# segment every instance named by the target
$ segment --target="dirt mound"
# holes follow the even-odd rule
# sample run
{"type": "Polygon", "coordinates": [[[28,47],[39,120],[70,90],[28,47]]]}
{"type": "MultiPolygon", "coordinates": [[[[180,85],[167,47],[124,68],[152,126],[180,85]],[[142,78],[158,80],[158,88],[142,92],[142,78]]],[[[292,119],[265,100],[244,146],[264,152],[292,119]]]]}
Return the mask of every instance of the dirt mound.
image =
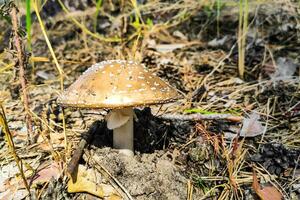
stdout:
{"type": "MultiPolygon", "coordinates": [[[[182,174],[182,170],[171,162],[166,155],[164,151],[157,151],[151,154],[144,154],[136,155],[133,157],[124,156],[109,148],[98,149],[100,148],[94,148],[90,151],[92,156],[90,156],[110,172],[112,176],[116,178],[126,189],[131,194],[134,199],[141,200],[150,200],[154,199],[161,200],[161,199],[168,200],[179,200],[187,198],[187,185],[188,181],[182,174]]],[[[194,191],[193,196],[194,199],[200,199],[200,194],[194,191]]]]}

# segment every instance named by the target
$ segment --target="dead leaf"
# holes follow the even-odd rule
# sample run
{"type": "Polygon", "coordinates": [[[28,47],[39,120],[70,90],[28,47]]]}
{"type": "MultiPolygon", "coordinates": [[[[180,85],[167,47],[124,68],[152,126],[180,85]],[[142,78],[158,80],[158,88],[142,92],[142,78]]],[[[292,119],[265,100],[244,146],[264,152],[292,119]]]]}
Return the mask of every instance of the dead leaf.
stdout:
{"type": "Polygon", "coordinates": [[[269,186],[263,187],[261,190],[261,186],[259,184],[257,176],[255,170],[253,173],[253,182],[252,186],[258,196],[259,196],[261,200],[282,200],[283,196],[282,195],[277,189],[277,188],[273,186],[269,186]]]}
{"type": "Polygon", "coordinates": [[[174,31],[172,35],[181,39],[182,40],[188,41],[186,40],[188,40],[187,36],[183,34],[183,33],[178,30],[174,31]]]}
{"type": "Polygon", "coordinates": [[[122,199],[118,194],[116,190],[111,186],[106,184],[100,183],[99,182],[99,178],[98,180],[95,173],[92,169],[88,169],[84,166],[79,164],[78,169],[76,176],[77,176],[74,183],[72,179],[69,180],[68,185],[68,192],[71,193],[86,192],[94,195],[101,198],[108,197],[111,199],[118,200],[122,199]]]}
{"type": "Polygon", "coordinates": [[[213,47],[219,47],[224,45],[227,40],[228,42],[228,36],[224,36],[223,38],[218,38],[220,39],[216,38],[208,42],[208,46],[213,47]]]}
{"type": "Polygon", "coordinates": [[[43,167],[39,169],[38,170],[37,174],[33,177],[33,184],[39,184],[44,183],[50,181],[51,178],[58,179],[60,177],[61,171],[59,164],[56,162],[54,162],[49,165],[43,167]]]}
{"type": "Polygon", "coordinates": [[[13,187],[2,193],[0,193],[0,200],[4,200],[13,199],[15,200],[20,199],[25,199],[25,198],[28,194],[27,190],[25,189],[17,189],[16,185],[15,187],[14,185],[13,187]]]}
{"type": "Polygon", "coordinates": [[[274,73],[270,75],[272,79],[280,79],[290,77],[295,73],[298,66],[293,60],[289,58],[279,57],[276,61],[276,68],[274,73]]]}
{"type": "Polygon", "coordinates": [[[49,143],[44,141],[44,142],[38,144],[40,145],[38,145],[40,149],[45,151],[49,151],[53,150],[53,148],[49,143]]]}
{"type": "Polygon", "coordinates": [[[63,145],[64,143],[64,136],[63,134],[50,132],[49,134],[50,138],[51,144],[58,146],[63,145]]]}
{"type": "Polygon", "coordinates": [[[0,102],[5,101],[5,100],[10,98],[10,93],[7,91],[0,91],[0,102]]]}
{"type": "Polygon", "coordinates": [[[281,200],[282,198],[282,196],[280,192],[273,186],[268,186],[266,187],[265,187],[260,191],[261,195],[262,196],[264,200],[281,200]]]}
{"type": "Polygon", "coordinates": [[[40,70],[36,72],[36,76],[41,78],[45,80],[50,80],[55,78],[55,75],[53,74],[48,73],[43,70],[40,70]]]}
{"type": "Polygon", "coordinates": [[[0,188],[0,200],[15,199],[24,199],[28,194],[27,190],[24,187],[24,185],[23,180],[20,179],[16,177],[13,177],[6,179],[2,184],[0,188]]]}
{"type": "Polygon", "coordinates": [[[175,44],[158,44],[153,47],[157,51],[161,53],[165,53],[174,51],[174,50],[183,48],[187,46],[187,45],[182,43],[179,43],[175,44]]]}
{"type": "Polygon", "coordinates": [[[240,136],[245,137],[254,137],[258,135],[261,135],[264,131],[264,127],[259,120],[260,119],[260,115],[257,115],[259,114],[252,112],[249,117],[244,118],[243,123],[243,124],[242,128],[240,132],[240,136]]]}

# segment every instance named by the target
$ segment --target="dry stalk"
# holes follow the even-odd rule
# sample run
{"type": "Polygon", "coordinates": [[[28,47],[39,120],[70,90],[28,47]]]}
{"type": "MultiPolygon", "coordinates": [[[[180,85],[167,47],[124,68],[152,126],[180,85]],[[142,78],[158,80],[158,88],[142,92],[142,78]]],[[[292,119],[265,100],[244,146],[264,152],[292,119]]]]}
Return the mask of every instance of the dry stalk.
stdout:
{"type": "MultiPolygon", "coordinates": [[[[43,34],[47,45],[53,59],[57,70],[59,74],[60,82],[60,88],[62,92],[64,88],[63,84],[64,80],[64,73],[58,62],[57,58],[55,54],[51,44],[47,35],[45,27],[39,13],[38,4],[37,0],[33,1],[33,7],[35,11],[37,17],[43,34]]],[[[62,109],[63,118],[62,116],[63,124],[63,133],[64,135],[65,149],[68,156],[68,147],[66,131],[65,117],[64,113],[64,109],[62,109]]]]}
{"type": "Polygon", "coordinates": [[[245,68],[245,56],[246,40],[248,28],[248,0],[240,0],[239,22],[238,37],[239,37],[238,44],[239,53],[238,62],[238,68],[239,74],[241,78],[244,78],[245,68]]]}
{"type": "MultiPolygon", "coordinates": [[[[95,33],[94,33],[89,30],[77,20],[74,17],[70,16],[70,20],[84,32],[88,35],[89,35],[95,38],[101,40],[99,41],[110,42],[119,42],[122,41],[118,38],[117,37],[113,38],[107,38],[99,34],[95,33]]],[[[70,13],[66,6],[65,6],[61,0],[58,0],[58,2],[65,13],[68,14],[70,13]]]]}
{"type": "Polygon", "coordinates": [[[25,188],[26,188],[30,196],[30,188],[28,184],[27,180],[24,173],[22,159],[18,156],[16,152],[14,143],[12,137],[12,135],[8,127],[8,126],[4,110],[1,104],[0,105],[0,125],[5,136],[5,139],[12,155],[14,159],[19,170],[21,176],[23,180],[25,188]]]}
{"type": "Polygon", "coordinates": [[[235,122],[241,122],[243,119],[244,118],[239,116],[228,114],[203,114],[198,113],[194,114],[185,115],[179,114],[164,114],[157,117],[162,118],[166,120],[172,120],[189,121],[193,121],[210,120],[218,120],[222,119],[235,122]]]}
{"type": "Polygon", "coordinates": [[[17,51],[17,55],[19,67],[19,78],[22,89],[23,97],[24,108],[26,113],[26,121],[28,137],[28,141],[31,143],[33,142],[32,131],[32,121],[31,116],[29,110],[29,96],[27,92],[27,85],[25,75],[25,67],[26,63],[25,61],[24,50],[22,41],[19,36],[18,31],[18,27],[17,8],[13,5],[10,15],[11,13],[12,23],[12,27],[14,35],[14,44],[17,51]]]}

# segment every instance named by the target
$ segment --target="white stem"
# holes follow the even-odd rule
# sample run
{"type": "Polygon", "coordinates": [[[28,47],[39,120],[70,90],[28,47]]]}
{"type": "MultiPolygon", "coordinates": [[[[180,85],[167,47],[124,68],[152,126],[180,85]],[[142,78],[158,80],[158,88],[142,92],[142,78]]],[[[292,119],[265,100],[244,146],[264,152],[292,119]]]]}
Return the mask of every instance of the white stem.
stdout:
{"type": "MultiPolygon", "coordinates": [[[[120,153],[122,153],[129,156],[133,156],[134,154],[134,143],[133,124],[133,116],[134,112],[132,108],[126,108],[118,110],[118,112],[127,113],[125,114],[129,117],[128,121],[124,124],[117,128],[113,129],[113,147],[117,149],[119,149],[120,153]]],[[[117,110],[113,111],[116,112],[116,111],[117,110]]]]}

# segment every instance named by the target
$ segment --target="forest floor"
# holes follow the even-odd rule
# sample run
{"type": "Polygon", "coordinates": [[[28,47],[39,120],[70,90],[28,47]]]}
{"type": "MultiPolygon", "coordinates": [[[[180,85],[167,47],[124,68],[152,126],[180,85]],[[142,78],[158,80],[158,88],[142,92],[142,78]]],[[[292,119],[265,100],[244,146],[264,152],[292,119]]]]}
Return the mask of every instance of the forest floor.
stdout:
{"type": "MultiPolygon", "coordinates": [[[[46,1],[40,9],[40,14],[54,54],[50,50],[36,15],[32,9],[31,51],[26,45],[26,75],[30,115],[33,121],[32,142],[28,143],[28,132],[25,120],[26,115],[19,78],[19,69],[11,35],[11,26],[5,19],[0,22],[0,101],[4,109],[9,129],[13,138],[14,148],[22,163],[25,179],[30,187],[30,196],[7,140],[7,133],[0,119],[0,199],[96,199],[100,197],[106,199],[167,199],[171,200],[182,199],[300,199],[300,125],[299,48],[300,42],[299,5],[290,1],[249,1],[248,5],[241,6],[235,1],[199,1],[193,0],[171,1],[154,0],[144,1],[103,1],[98,11],[94,1],[67,1],[46,1]],[[55,101],[62,90],[61,81],[65,89],[72,83],[89,67],[95,63],[111,59],[135,60],[146,65],[148,69],[182,93],[183,98],[175,102],[150,108],[135,108],[136,117],[134,126],[135,138],[135,157],[127,157],[112,148],[112,132],[107,129],[104,117],[109,110],[96,110],[61,108],[55,101]],[[72,160],[79,155],[80,160],[69,165],[72,160]],[[170,119],[166,114],[172,114],[170,119]]],[[[22,3],[18,6],[21,23],[25,23],[25,8],[22,3]]],[[[26,44],[26,35],[22,41],[26,44]]]]}

